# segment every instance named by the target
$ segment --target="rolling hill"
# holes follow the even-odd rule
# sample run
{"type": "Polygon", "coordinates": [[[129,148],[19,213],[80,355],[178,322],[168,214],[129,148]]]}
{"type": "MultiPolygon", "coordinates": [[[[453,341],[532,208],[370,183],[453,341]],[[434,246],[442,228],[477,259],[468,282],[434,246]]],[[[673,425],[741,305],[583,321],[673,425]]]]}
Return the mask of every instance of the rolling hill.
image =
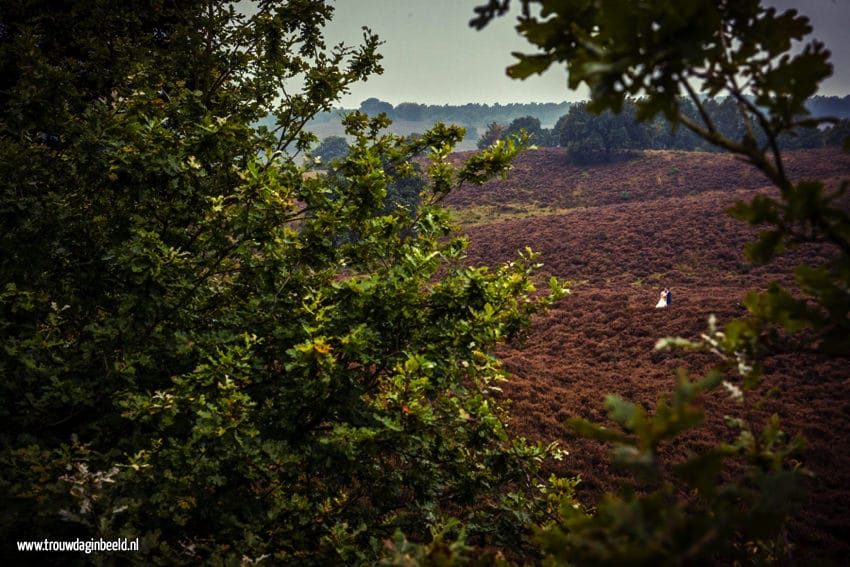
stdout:
{"type": "MultiPolygon", "coordinates": [[[[629,161],[583,168],[568,163],[562,149],[542,149],[519,157],[507,181],[492,181],[481,187],[463,187],[446,200],[470,240],[469,263],[493,265],[512,260],[527,245],[541,254],[543,278],[554,276],[572,281],[572,294],[554,305],[548,314],[537,318],[524,344],[506,346],[501,353],[506,368],[514,375],[503,391],[511,399],[514,431],[531,439],[558,440],[571,455],[559,465],[559,473],[583,477],[578,496],[588,502],[617,486],[620,473],[609,465],[608,447],[572,435],[563,424],[568,417],[579,416],[606,424],[605,394],[616,393],[647,408],[675,385],[677,368],[685,368],[697,377],[713,363],[711,356],[653,350],[658,337],[677,336],[694,339],[706,330],[709,316],[714,314],[721,324],[743,313],[738,302],[747,290],[763,288],[771,279],[790,284],[792,267],[802,259],[814,259],[830,250],[806,244],[767,266],[753,266],[743,255],[744,244],[753,239],[754,231],[723,212],[736,201],[773,190],[755,169],[723,153],[647,152],[629,161]],[[670,309],[654,309],[659,290],[667,285],[674,294],[670,309]]],[[[843,564],[850,551],[850,452],[850,367],[847,360],[826,360],[813,355],[775,353],[765,358],[766,377],[752,396],[774,393],[750,416],[760,423],[777,412],[788,435],[805,435],[809,445],[800,460],[814,473],[804,511],[792,521],[790,539],[798,564],[843,564]]],[[[788,153],[786,166],[795,178],[822,178],[832,184],[850,176],[850,156],[832,148],[788,153]]],[[[714,392],[705,402],[709,421],[699,432],[665,449],[672,460],[706,446],[712,439],[732,437],[721,417],[733,411],[734,402],[722,392],[714,392]]]]}

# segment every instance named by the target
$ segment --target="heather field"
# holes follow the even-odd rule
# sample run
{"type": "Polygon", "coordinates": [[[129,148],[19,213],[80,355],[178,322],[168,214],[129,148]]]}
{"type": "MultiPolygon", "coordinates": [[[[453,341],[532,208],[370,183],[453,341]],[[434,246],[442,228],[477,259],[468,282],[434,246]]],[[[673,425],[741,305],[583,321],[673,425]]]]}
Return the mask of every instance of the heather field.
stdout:
{"type": "MultiPolygon", "coordinates": [[[[470,240],[470,263],[492,265],[514,259],[526,245],[541,253],[544,279],[552,275],[572,282],[572,293],[536,321],[524,344],[506,347],[501,354],[513,378],[504,388],[504,395],[512,400],[513,428],[522,435],[539,440],[558,440],[569,453],[559,473],[582,476],[579,495],[587,501],[616,488],[620,472],[610,467],[607,447],[574,437],[563,424],[568,417],[579,416],[605,423],[607,416],[602,400],[611,392],[648,407],[673,388],[680,368],[698,377],[713,361],[710,356],[653,350],[657,339],[665,336],[700,337],[713,313],[721,324],[743,313],[739,301],[747,290],[763,288],[771,279],[790,283],[791,269],[798,261],[829,252],[812,245],[803,246],[768,266],[752,266],[743,254],[744,244],[753,239],[754,231],[724,213],[737,200],[751,198],[756,192],[772,190],[757,170],[725,154],[651,151],[611,165],[577,167],[568,163],[562,149],[543,149],[521,155],[508,180],[463,189],[446,199],[470,240]],[[673,303],[669,309],[653,308],[661,287],[672,289],[673,303]]],[[[813,472],[807,504],[792,524],[789,538],[797,564],[843,564],[850,555],[850,373],[849,360],[823,360],[814,355],[775,354],[765,357],[766,379],[752,397],[772,393],[750,417],[764,419],[777,412],[787,433],[805,435],[809,444],[799,460],[813,472]]],[[[796,178],[822,178],[832,184],[850,176],[850,156],[835,149],[788,152],[787,167],[796,178]]],[[[672,460],[730,435],[721,418],[735,404],[723,392],[716,392],[705,401],[709,421],[699,432],[666,449],[672,460]]]]}

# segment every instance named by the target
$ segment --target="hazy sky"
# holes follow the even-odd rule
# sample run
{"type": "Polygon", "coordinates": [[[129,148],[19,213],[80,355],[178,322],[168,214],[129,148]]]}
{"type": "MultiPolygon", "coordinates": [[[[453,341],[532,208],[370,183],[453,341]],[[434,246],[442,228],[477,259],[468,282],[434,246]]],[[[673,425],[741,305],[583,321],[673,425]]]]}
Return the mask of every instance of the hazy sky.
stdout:
{"type": "MultiPolygon", "coordinates": [[[[367,25],[386,42],[382,47],[384,73],[354,87],[340,103],[345,108],[357,108],[364,99],[374,97],[396,105],[402,102],[442,104],[533,102],[556,102],[586,99],[586,93],[567,90],[565,69],[553,66],[543,76],[535,75],[521,82],[506,77],[504,69],[516,60],[509,54],[514,51],[532,52],[531,46],[513,30],[519,2],[515,0],[512,13],[493,22],[480,33],[468,26],[474,7],[485,2],[481,0],[334,0],[335,11],[334,20],[326,30],[329,43],[358,43],[362,36],[361,26],[367,25]]],[[[850,0],[769,0],[770,4],[782,9],[794,7],[811,19],[815,37],[822,40],[832,52],[834,76],[824,83],[821,94],[830,95],[850,94],[850,52],[850,0]]]]}

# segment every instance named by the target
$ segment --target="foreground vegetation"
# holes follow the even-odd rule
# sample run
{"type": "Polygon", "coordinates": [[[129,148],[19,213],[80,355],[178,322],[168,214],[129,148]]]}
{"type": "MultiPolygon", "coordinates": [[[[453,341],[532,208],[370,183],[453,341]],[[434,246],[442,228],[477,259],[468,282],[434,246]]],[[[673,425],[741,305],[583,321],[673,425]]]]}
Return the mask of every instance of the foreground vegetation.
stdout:
{"type": "Polygon", "coordinates": [[[413,142],[382,134],[387,121],[354,114],[345,123],[356,142],[334,176],[308,176],[292,156],[314,141],[302,128],[313,114],[329,107],[350,84],[378,71],[377,38],[366,33],[362,46],[323,48],[320,29],[332,12],[324,3],[261,2],[243,13],[227,2],[196,1],[174,7],[83,2],[45,12],[26,4],[3,12],[2,233],[0,244],[2,355],[2,545],[33,538],[54,540],[140,538],[142,552],[98,560],[177,563],[261,561],[324,565],[373,561],[396,531],[423,542],[455,522],[481,541],[504,546],[525,529],[523,523],[502,521],[506,509],[523,518],[529,511],[535,471],[552,450],[513,439],[505,431],[503,410],[490,399],[503,373],[490,351],[495,343],[521,334],[531,315],[549,300],[531,299],[532,257],[490,271],[461,265],[465,243],[449,235],[447,218],[435,203],[460,183],[477,183],[506,170],[520,146],[502,144],[455,170],[444,161],[463,131],[439,125],[413,142]],[[430,182],[417,209],[386,206],[387,187],[415,173],[410,158],[431,148],[430,182]],[[275,131],[251,128],[270,109],[279,118],[275,131]],[[303,91],[279,97],[281,85],[303,79],[303,91]]]}
{"type": "MultiPolygon", "coordinates": [[[[848,218],[816,182],[792,184],[784,172],[777,136],[802,124],[803,104],[830,69],[818,44],[789,59],[776,59],[808,31],[803,19],[741,4],[694,3],[690,13],[660,0],[609,13],[604,2],[580,13],[577,26],[564,30],[567,2],[551,8],[554,20],[525,19],[520,30],[545,43],[543,58],[526,58],[515,69],[516,75],[541,70],[550,60],[568,60],[572,86],[583,80],[593,87],[593,110],[620,110],[626,95],[646,94],[638,116],[666,115],[708,140],[745,157],[769,176],[782,193],[737,207],[737,216],[769,227],[752,256],[762,261],[795,238],[824,238],[837,248],[834,265],[799,268],[800,284],[816,301],[807,304],[778,287],[745,300],[754,317],[709,332],[703,344],[670,339],[665,345],[714,351],[722,358],[718,369],[697,380],[683,379],[675,393],[651,412],[618,398],[609,399],[612,416],[629,434],[575,421],[576,431],[617,443],[616,460],[639,471],[640,487],[584,510],[573,498],[575,479],[540,478],[541,465],[560,452],[510,435],[505,408],[494,395],[505,376],[493,352],[498,343],[521,336],[533,315],[566,292],[555,279],[542,297],[531,284],[536,265],[533,252],[492,270],[464,266],[464,240],[453,237],[440,201],[458,186],[505,174],[526,140],[500,141],[456,168],[447,159],[463,130],[441,125],[408,141],[384,133],[388,120],[355,112],[344,123],[354,143],[329,176],[308,175],[296,158],[316,141],[303,127],[317,113],[330,110],[349,85],[380,71],[377,38],[365,31],[362,45],[326,47],[320,34],[333,9],[323,2],[215,2],[210,0],[122,5],[91,0],[46,10],[25,1],[0,11],[0,223],[0,341],[0,449],[3,546],[27,539],[141,538],[140,553],[96,556],[95,562],[345,564],[482,561],[612,562],[765,561],[782,557],[782,529],[796,499],[800,471],[787,458],[798,442],[784,439],[775,420],[763,427],[732,418],[737,437],[671,472],[658,465],[656,447],[702,421],[698,398],[737,371],[744,389],[759,378],[758,348],[768,330],[814,330],[799,343],[830,352],[847,352],[848,218]],[[702,112],[703,124],[678,114],[675,96],[694,70],[707,75],[707,88],[720,91],[742,71],[758,94],[756,107],[731,84],[741,111],[754,118],[740,141],[726,138],[702,112]],[[428,182],[416,207],[387,202],[387,192],[415,173],[413,157],[429,151],[428,182]],[[679,51],[641,44],[640,28],[660,25],[655,41],[673,46],[682,28],[698,30],[679,51]],[[666,54],[654,70],[635,70],[641,52],[666,54]],[[277,118],[273,128],[251,126],[270,112],[277,118]],[[719,48],[717,32],[740,49],[719,48]],[[565,46],[550,39],[581,35],[565,46]]],[[[93,558],[78,554],[62,560],[83,563],[93,558]]],[[[505,4],[492,1],[484,19],[505,4]]]]}

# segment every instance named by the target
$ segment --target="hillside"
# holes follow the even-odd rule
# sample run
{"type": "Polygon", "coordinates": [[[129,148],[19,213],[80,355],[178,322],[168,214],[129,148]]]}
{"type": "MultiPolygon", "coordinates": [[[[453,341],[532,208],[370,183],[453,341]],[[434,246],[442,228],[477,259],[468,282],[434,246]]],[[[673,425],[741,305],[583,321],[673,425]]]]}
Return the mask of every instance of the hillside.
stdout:
{"type": "MultiPolygon", "coordinates": [[[[805,246],[769,266],[753,266],[743,257],[743,245],[754,237],[752,230],[723,213],[737,199],[750,199],[757,191],[771,191],[756,170],[724,154],[667,152],[648,152],[638,159],[610,165],[580,168],[567,164],[561,149],[545,149],[521,155],[508,181],[463,188],[448,199],[470,240],[469,257],[471,264],[492,264],[512,260],[527,244],[540,253],[544,274],[573,281],[572,293],[536,321],[525,344],[506,347],[501,354],[514,379],[504,387],[505,396],[513,400],[514,430],[528,438],[559,441],[570,454],[559,473],[582,476],[579,495],[587,501],[617,486],[617,471],[611,469],[606,447],[571,436],[562,423],[572,415],[605,422],[604,395],[613,392],[647,407],[675,385],[677,368],[684,367],[697,376],[713,362],[709,356],[653,351],[657,338],[675,335],[697,339],[713,313],[721,324],[742,313],[737,303],[747,290],[761,288],[772,279],[789,282],[789,269],[799,260],[828,252],[813,246],[805,246]],[[664,311],[653,308],[660,289],[666,285],[673,291],[673,305],[664,311]]],[[[850,455],[842,449],[850,444],[850,375],[846,361],[825,361],[809,355],[772,355],[765,360],[766,377],[756,396],[774,388],[777,393],[760,408],[757,418],[779,412],[785,432],[804,435],[810,443],[801,461],[815,473],[804,513],[794,521],[790,538],[798,564],[842,564],[850,554],[850,514],[850,455]]],[[[788,154],[788,167],[795,177],[850,178],[850,156],[834,150],[812,150],[788,154]]],[[[707,402],[709,426],[682,445],[667,448],[671,457],[698,450],[713,436],[730,437],[721,417],[733,404],[723,393],[715,393],[707,402]]]]}

